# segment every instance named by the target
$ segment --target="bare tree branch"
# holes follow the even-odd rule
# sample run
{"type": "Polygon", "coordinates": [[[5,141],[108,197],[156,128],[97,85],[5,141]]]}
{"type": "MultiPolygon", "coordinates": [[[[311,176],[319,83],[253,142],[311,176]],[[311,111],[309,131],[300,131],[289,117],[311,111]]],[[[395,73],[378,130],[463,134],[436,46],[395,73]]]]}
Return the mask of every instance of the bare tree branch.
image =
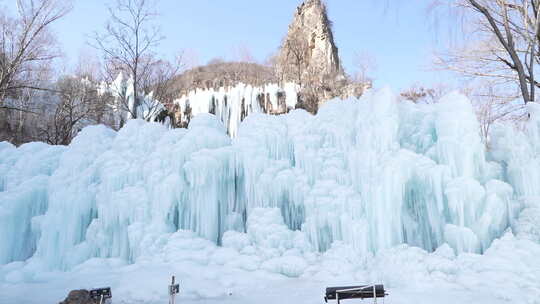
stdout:
{"type": "MultiPolygon", "coordinates": [[[[153,50],[163,38],[158,28],[151,25],[158,13],[152,11],[156,3],[146,0],[117,0],[115,7],[109,8],[110,20],[106,26],[103,34],[95,33],[91,45],[102,51],[111,82],[115,78],[119,71],[125,72],[132,81],[133,101],[131,102],[126,98],[120,100],[124,111],[129,113],[130,118],[137,118],[139,114],[137,110],[140,105],[145,102],[144,97],[139,95],[144,92],[144,79],[150,77],[152,66],[156,64],[155,55],[153,50]]],[[[148,117],[141,117],[148,120],[148,117]]]]}

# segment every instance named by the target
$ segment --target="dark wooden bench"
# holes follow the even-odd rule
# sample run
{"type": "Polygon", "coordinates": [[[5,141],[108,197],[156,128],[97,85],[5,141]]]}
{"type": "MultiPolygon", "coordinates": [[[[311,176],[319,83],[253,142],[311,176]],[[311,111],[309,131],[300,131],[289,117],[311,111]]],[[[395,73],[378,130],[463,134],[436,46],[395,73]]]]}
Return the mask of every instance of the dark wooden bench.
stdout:
{"type": "Polygon", "coordinates": [[[359,286],[350,286],[334,287],[330,287],[326,288],[325,301],[326,303],[329,300],[336,300],[340,304],[340,300],[351,299],[383,298],[387,295],[383,285],[361,285],[359,286]]]}

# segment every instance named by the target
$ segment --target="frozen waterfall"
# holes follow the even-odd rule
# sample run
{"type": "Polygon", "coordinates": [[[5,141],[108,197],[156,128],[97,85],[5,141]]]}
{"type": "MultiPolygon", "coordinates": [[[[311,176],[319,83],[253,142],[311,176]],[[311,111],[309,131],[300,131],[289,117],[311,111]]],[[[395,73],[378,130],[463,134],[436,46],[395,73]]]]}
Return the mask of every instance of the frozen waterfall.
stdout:
{"type": "Polygon", "coordinates": [[[215,114],[223,123],[229,135],[234,138],[237,135],[240,124],[246,116],[253,113],[282,114],[294,109],[297,103],[298,99],[299,86],[293,83],[284,83],[282,87],[277,84],[267,84],[263,86],[254,86],[242,83],[239,83],[231,87],[221,87],[217,89],[211,88],[206,89],[202,88],[194,89],[183,95],[173,102],[178,106],[182,121],[188,121],[193,116],[205,113],[215,114]]]}
{"type": "Polygon", "coordinates": [[[405,243],[432,251],[446,243],[457,252],[482,252],[507,229],[524,230],[526,225],[515,225],[520,211],[534,206],[530,197],[540,197],[540,106],[530,105],[531,118],[524,132],[505,126],[495,126],[492,136],[492,148],[488,153],[478,134],[478,124],[471,106],[466,98],[456,93],[448,95],[435,105],[419,105],[397,100],[389,89],[366,93],[361,99],[335,100],[326,103],[315,117],[299,109],[280,116],[252,113],[240,125],[236,136],[231,140],[219,119],[209,114],[198,114],[191,122],[188,129],[170,129],[158,124],[132,120],[117,133],[99,125],[85,128],[67,148],[35,143],[26,144],[17,148],[4,142],[0,147],[0,264],[24,260],[53,269],[69,269],[93,257],[118,257],[131,262],[156,250],[176,230],[189,230],[220,245],[239,235],[276,246],[307,251],[327,251],[337,240],[349,245],[361,256],[405,243]],[[272,230],[275,221],[284,224],[272,230]],[[266,214],[260,210],[280,210],[266,214]]]}

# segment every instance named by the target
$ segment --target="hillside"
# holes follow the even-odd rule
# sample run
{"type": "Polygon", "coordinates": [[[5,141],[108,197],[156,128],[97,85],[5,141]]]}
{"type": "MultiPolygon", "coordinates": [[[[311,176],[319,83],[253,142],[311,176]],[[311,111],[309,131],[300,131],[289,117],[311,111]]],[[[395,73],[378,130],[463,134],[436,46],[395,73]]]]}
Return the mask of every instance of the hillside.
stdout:
{"type": "Polygon", "coordinates": [[[190,91],[197,89],[218,89],[221,87],[230,87],[240,83],[248,84],[254,86],[261,86],[265,84],[278,82],[273,68],[271,67],[255,63],[245,62],[234,62],[216,61],[203,66],[199,66],[186,71],[174,79],[175,86],[175,90],[181,94],[185,94],[190,91]]]}

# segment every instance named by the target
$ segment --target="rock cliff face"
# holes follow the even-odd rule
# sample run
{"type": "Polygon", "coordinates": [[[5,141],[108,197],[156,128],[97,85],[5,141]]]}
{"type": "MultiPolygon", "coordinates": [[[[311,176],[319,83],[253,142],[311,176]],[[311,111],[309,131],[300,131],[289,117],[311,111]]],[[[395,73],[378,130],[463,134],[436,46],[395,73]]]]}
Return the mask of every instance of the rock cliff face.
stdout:
{"type": "Polygon", "coordinates": [[[339,60],[338,49],[335,44],[332,31],[332,24],[328,17],[325,4],[320,0],[306,0],[297,8],[292,22],[289,27],[287,35],[284,40],[279,53],[277,71],[282,80],[300,83],[328,80],[339,80],[345,77],[339,60]]]}
{"type": "Polygon", "coordinates": [[[322,0],[306,0],[297,8],[292,22],[284,39],[277,58],[276,69],[276,77],[282,82],[292,82],[298,84],[301,89],[298,95],[297,107],[303,108],[312,113],[316,113],[321,104],[330,99],[337,97],[345,98],[353,96],[359,97],[367,87],[363,84],[350,81],[344,72],[339,58],[338,49],[335,44],[332,29],[332,23],[328,17],[326,6],[322,0]]]}

